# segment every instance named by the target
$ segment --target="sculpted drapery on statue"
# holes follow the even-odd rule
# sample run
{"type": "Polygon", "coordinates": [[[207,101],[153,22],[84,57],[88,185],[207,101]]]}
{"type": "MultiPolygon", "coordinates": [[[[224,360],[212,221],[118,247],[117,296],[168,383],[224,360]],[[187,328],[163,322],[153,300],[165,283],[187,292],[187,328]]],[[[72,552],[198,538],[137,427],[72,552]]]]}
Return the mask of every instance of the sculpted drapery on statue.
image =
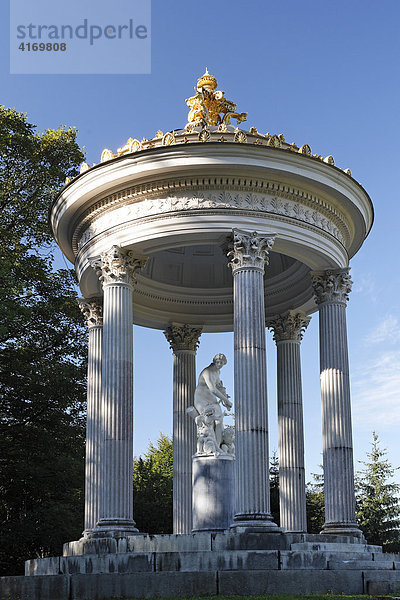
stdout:
{"type": "Polygon", "coordinates": [[[222,454],[234,454],[233,430],[227,426],[224,431],[223,422],[223,418],[228,414],[221,409],[221,404],[229,411],[232,407],[232,403],[220,378],[220,369],[228,362],[224,354],[219,353],[215,355],[211,364],[201,371],[194,396],[194,407],[189,407],[188,412],[195,420],[198,434],[197,455],[213,455],[216,457],[222,454]]]}
{"type": "Polygon", "coordinates": [[[217,82],[214,76],[210,75],[207,69],[203,76],[199,78],[195,90],[195,95],[185,101],[191,110],[188,115],[188,124],[204,126],[209,125],[216,126],[222,124],[228,125],[231,118],[235,118],[238,123],[246,120],[247,113],[236,113],[236,104],[224,97],[224,91],[216,90],[217,82]]]}

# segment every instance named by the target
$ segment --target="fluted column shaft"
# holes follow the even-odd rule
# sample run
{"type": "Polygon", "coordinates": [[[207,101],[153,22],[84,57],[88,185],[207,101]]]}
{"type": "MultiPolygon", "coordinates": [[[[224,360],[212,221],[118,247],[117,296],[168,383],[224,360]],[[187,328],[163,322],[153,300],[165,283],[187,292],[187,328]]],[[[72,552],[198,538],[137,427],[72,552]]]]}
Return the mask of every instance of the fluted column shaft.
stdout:
{"type": "Polygon", "coordinates": [[[196,451],[196,428],[194,420],[187,414],[186,409],[193,404],[196,381],[196,351],[201,332],[201,328],[193,328],[187,325],[172,325],[164,332],[173,352],[173,532],[177,534],[186,534],[191,533],[192,527],[192,457],[196,451]]]}
{"type": "Polygon", "coordinates": [[[346,302],[351,289],[351,281],[348,269],[339,269],[331,271],[312,273],[314,290],[319,307],[319,326],[322,417],[325,512],[324,533],[346,533],[359,536],[361,534],[355,519],[355,501],[352,432],[348,355],[346,323],[346,302]]]}
{"type": "Polygon", "coordinates": [[[280,526],[289,532],[307,532],[306,511],[304,448],[304,440],[302,394],[300,351],[300,344],[303,330],[307,327],[310,318],[299,312],[290,311],[271,320],[268,326],[274,331],[274,337],[277,347],[277,387],[278,409],[278,442],[279,472],[280,526]]]}
{"type": "Polygon", "coordinates": [[[300,342],[290,340],[277,342],[278,400],[278,432],[279,440],[278,445],[280,496],[280,524],[287,532],[303,532],[307,531],[306,515],[305,492],[304,441],[300,361],[300,342]]]}
{"type": "Polygon", "coordinates": [[[101,487],[101,446],[102,440],[101,417],[101,383],[103,326],[102,315],[102,299],[79,299],[79,305],[87,320],[88,328],[88,360],[87,383],[87,412],[86,435],[85,480],[85,490],[84,533],[87,534],[94,529],[99,518],[99,512],[100,500],[99,491],[101,487]]]}
{"type": "Polygon", "coordinates": [[[102,484],[100,510],[100,518],[96,528],[110,534],[137,533],[133,516],[133,375],[133,321],[132,308],[133,274],[144,262],[114,246],[109,252],[103,254],[100,262],[94,265],[102,281],[104,294],[103,304],[103,350],[102,373],[102,408],[101,412],[103,436],[101,452],[102,460],[102,484]]]}
{"type": "Polygon", "coordinates": [[[133,372],[133,341],[132,286],[123,282],[104,284],[103,369],[102,373],[103,385],[103,425],[104,429],[103,452],[104,477],[103,498],[101,509],[100,524],[118,526],[125,524],[132,526],[133,522],[133,372]]]}
{"type": "Polygon", "coordinates": [[[263,273],[269,250],[273,244],[274,236],[262,236],[256,233],[234,230],[233,248],[228,254],[232,259],[230,264],[233,272],[234,304],[234,358],[236,454],[236,510],[233,527],[262,527],[277,530],[270,512],[269,477],[267,397],[265,329],[264,290],[263,273]]]}

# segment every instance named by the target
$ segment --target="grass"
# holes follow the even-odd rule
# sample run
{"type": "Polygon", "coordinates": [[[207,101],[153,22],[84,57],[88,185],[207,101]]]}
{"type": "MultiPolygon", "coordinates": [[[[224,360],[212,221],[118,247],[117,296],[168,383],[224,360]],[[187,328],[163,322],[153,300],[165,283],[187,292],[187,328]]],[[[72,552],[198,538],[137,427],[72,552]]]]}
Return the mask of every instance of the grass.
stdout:
{"type": "MultiPolygon", "coordinates": [[[[316,594],[269,594],[249,596],[241,595],[242,596],[230,595],[211,595],[184,597],[174,597],[158,599],[159,600],[395,600],[393,599],[400,600],[400,596],[386,595],[365,595],[329,594],[316,594]]],[[[113,597],[105,600],[121,600],[121,597],[113,597]]],[[[125,600],[144,600],[141,598],[135,598],[133,597],[125,600]]],[[[0,597],[0,600],[7,600],[5,599],[0,597]]]]}

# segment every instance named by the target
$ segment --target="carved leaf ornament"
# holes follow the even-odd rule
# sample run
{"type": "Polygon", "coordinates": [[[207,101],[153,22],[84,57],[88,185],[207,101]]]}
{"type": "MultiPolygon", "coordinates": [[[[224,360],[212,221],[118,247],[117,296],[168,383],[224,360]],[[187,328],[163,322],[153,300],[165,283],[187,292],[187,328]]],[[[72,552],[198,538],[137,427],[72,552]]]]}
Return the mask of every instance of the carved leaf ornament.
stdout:
{"type": "Polygon", "coordinates": [[[274,243],[275,235],[264,236],[256,232],[247,232],[239,230],[233,230],[233,248],[228,252],[228,256],[232,259],[229,264],[234,272],[238,269],[242,268],[251,267],[264,270],[264,265],[269,263],[269,258],[268,254],[274,243]]]}

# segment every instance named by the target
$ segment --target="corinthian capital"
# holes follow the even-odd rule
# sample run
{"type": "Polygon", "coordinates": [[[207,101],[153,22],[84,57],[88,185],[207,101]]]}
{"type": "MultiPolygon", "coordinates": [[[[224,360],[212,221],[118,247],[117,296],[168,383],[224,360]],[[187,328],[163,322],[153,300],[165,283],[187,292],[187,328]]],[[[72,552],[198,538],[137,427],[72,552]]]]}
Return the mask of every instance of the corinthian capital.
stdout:
{"type": "Polygon", "coordinates": [[[274,317],[268,320],[267,326],[273,333],[273,338],[275,342],[278,342],[286,340],[297,341],[301,341],[305,330],[312,318],[299,311],[291,311],[274,317]]]}
{"type": "Polygon", "coordinates": [[[231,258],[229,265],[234,273],[239,270],[245,268],[250,268],[257,269],[264,272],[264,266],[269,263],[269,251],[273,246],[275,239],[275,234],[267,235],[235,229],[233,231],[233,239],[230,245],[227,256],[231,258]]]}
{"type": "Polygon", "coordinates": [[[105,285],[112,283],[124,283],[133,285],[134,281],[134,275],[137,270],[145,266],[147,258],[137,256],[131,251],[125,251],[114,244],[111,249],[101,254],[100,259],[91,260],[91,265],[95,270],[101,283],[105,285]]]}
{"type": "Polygon", "coordinates": [[[163,332],[170,345],[170,347],[173,351],[188,350],[196,351],[199,345],[199,339],[203,328],[190,327],[189,325],[178,325],[172,324],[163,332]]]}
{"type": "Polygon", "coordinates": [[[328,302],[346,304],[352,287],[352,281],[349,273],[350,269],[347,268],[322,271],[312,271],[311,274],[314,293],[317,304],[328,302]]]}
{"type": "Polygon", "coordinates": [[[102,298],[91,298],[93,299],[78,298],[77,300],[79,307],[81,311],[84,315],[87,321],[88,328],[98,326],[102,326],[103,322],[103,313],[102,298]]]}

